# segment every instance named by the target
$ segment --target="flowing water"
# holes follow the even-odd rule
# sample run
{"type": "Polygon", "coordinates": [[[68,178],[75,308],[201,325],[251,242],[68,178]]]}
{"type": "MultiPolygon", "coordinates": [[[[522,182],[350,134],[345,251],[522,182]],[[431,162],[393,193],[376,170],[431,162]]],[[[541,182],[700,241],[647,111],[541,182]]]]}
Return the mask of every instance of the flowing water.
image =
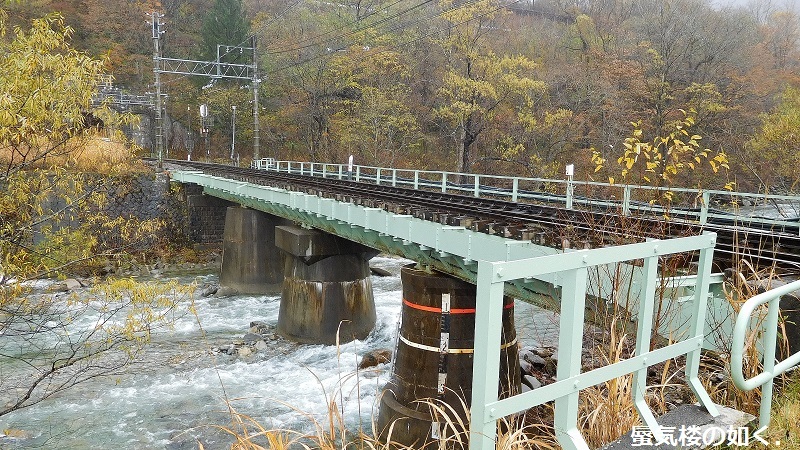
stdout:
{"type": "MultiPolygon", "coordinates": [[[[377,314],[377,326],[368,338],[339,346],[301,345],[279,339],[271,341],[267,349],[241,359],[211,349],[234,342],[247,332],[251,321],[262,321],[273,327],[278,322],[279,296],[241,296],[197,298],[195,302],[197,317],[190,315],[181,318],[172,332],[156,335],[142,363],[119,377],[92,380],[32,407],[0,417],[0,430],[21,430],[23,438],[0,437],[0,449],[196,449],[200,440],[207,449],[227,448],[231,439],[214,425],[228,426],[231,420],[226,401],[240,413],[256,419],[263,427],[313,433],[316,426],[328,427],[328,406],[334,401],[349,432],[370,431],[381,391],[390,374],[390,363],[355,373],[361,357],[367,351],[385,348],[393,350],[401,306],[400,268],[410,261],[377,256],[370,264],[390,271],[393,276],[372,278],[377,314]]],[[[557,338],[557,316],[517,301],[517,329],[521,342],[530,345],[554,345],[557,338]]],[[[216,274],[176,277],[182,283],[215,283],[216,274]]]]}

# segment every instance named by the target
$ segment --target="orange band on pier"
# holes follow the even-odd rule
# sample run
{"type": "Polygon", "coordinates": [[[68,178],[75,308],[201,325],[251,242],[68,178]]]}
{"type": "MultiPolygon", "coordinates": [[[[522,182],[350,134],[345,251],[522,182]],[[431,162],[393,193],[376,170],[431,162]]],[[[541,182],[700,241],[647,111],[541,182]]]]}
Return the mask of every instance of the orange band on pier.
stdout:
{"type": "MultiPolygon", "coordinates": [[[[403,299],[403,303],[409,307],[423,311],[435,313],[441,313],[443,309],[436,307],[426,306],[413,303],[404,298],[403,299]]],[[[450,314],[474,314],[477,310],[474,308],[454,308],[450,310],[450,314]]],[[[504,305],[504,309],[508,309],[513,308],[514,304],[512,301],[510,304],[504,305]]]]}

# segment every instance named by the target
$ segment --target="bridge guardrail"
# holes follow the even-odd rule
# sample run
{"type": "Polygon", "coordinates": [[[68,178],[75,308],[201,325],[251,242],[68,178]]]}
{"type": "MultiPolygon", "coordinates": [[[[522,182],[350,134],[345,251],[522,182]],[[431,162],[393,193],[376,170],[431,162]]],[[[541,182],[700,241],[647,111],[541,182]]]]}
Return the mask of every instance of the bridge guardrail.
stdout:
{"type": "Polygon", "coordinates": [[[349,179],[361,182],[412,188],[416,190],[434,190],[442,192],[451,192],[478,197],[495,197],[515,202],[527,201],[561,205],[570,208],[578,205],[589,208],[614,208],[626,216],[635,212],[659,215],[670,215],[703,224],[713,220],[720,220],[748,226],[756,224],[777,228],[800,235],[800,196],[751,193],[720,190],[706,190],[613,184],[602,182],[520,177],[480,174],[465,174],[454,172],[404,169],[354,165],[351,172],[347,164],[302,162],[296,161],[275,161],[269,165],[259,161],[256,166],[262,169],[328,178],[349,179]],[[669,192],[673,197],[669,211],[652,200],[669,192]],[[768,210],[778,217],[764,217],[764,210],[768,210]]]}
{"type": "Polygon", "coordinates": [[[554,426],[559,444],[566,450],[589,450],[578,426],[579,393],[584,389],[626,375],[633,374],[632,394],[636,408],[655,439],[662,440],[664,436],[645,400],[648,367],[686,354],[685,380],[700,402],[713,417],[720,413],[698,378],[716,234],[708,233],[703,235],[556,254],[536,258],[502,262],[479,261],[478,270],[476,324],[475,335],[487,337],[475,341],[470,450],[487,450],[494,447],[498,419],[551,401],[555,402],[554,426]],[[555,273],[563,281],[560,301],[561,309],[559,323],[559,357],[555,382],[499,401],[497,392],[500,356],[502,302],[505,282],[555,273]],[[599,266],[643,259],[644,284],[638,312],[635,354],[629,358],[582,373],[581,359],[583,342],[584,317],[591,272],[599,266]],[[659,258],[670,254],[692,252],[699,250],[697,285],[692,301],[690,330],[683,340],[652,350],[650,346],[658,282],[659,258]]]}
{"type": "Polygon", "coordinates": [[[778,322],[780,309],[779,305],[781,297],[790,293],[800,290],[800,281],[796,281],[751,297],[742,305],[735,323],[732,339],[731,358],[731,375],[735,385],[739,389],[747,391],[762,387],[759,417],[759,427],[765,427],[769,425],[774,379],[800,363],[800,350],[777,364],[776,357],[778,322]],[[763,348],[763,372],[749,379],[745,380],[743,372],[743,366],[745,343],[750,330],[749,325],[756,308],[768,303],[768,308],[762,336],[763,348]]]}

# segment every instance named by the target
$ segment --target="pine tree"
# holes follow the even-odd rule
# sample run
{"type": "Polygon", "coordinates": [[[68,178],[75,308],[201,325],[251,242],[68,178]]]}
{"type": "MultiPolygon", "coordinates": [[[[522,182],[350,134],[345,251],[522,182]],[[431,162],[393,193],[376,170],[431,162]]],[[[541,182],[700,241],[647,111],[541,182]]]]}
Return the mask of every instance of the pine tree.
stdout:
{"type": "MultiPolygon", "coordinates": [[[[205,60],[215,60],[217,56],[217,44],[235,46],[244,42],[249,34],[249,26],[245,16],[242,0],[215,0],[213,7],[209,10],[202,27],[202,37],[203,41],[201,58],[205,60]]],[[[233,51],[222,58],[222,62],[241,62],[245,56],[238,51],[233,51]]]]}

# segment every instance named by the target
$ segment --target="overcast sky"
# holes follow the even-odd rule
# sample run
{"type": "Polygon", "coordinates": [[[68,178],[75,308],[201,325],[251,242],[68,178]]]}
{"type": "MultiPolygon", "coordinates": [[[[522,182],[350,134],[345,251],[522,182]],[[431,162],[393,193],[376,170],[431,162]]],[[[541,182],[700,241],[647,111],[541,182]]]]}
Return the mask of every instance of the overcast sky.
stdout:
{"type": "MultiPolygon", "coordinates": [[[[754,0],[712,0],[712,3],[718,6],[741,6],[746,5],[754,0]]],[[[797,0],[760,0],[766,3],[771,3],[777,6],[787,5],[791,5],[795,7],[799,4],[797,0]]]]}

